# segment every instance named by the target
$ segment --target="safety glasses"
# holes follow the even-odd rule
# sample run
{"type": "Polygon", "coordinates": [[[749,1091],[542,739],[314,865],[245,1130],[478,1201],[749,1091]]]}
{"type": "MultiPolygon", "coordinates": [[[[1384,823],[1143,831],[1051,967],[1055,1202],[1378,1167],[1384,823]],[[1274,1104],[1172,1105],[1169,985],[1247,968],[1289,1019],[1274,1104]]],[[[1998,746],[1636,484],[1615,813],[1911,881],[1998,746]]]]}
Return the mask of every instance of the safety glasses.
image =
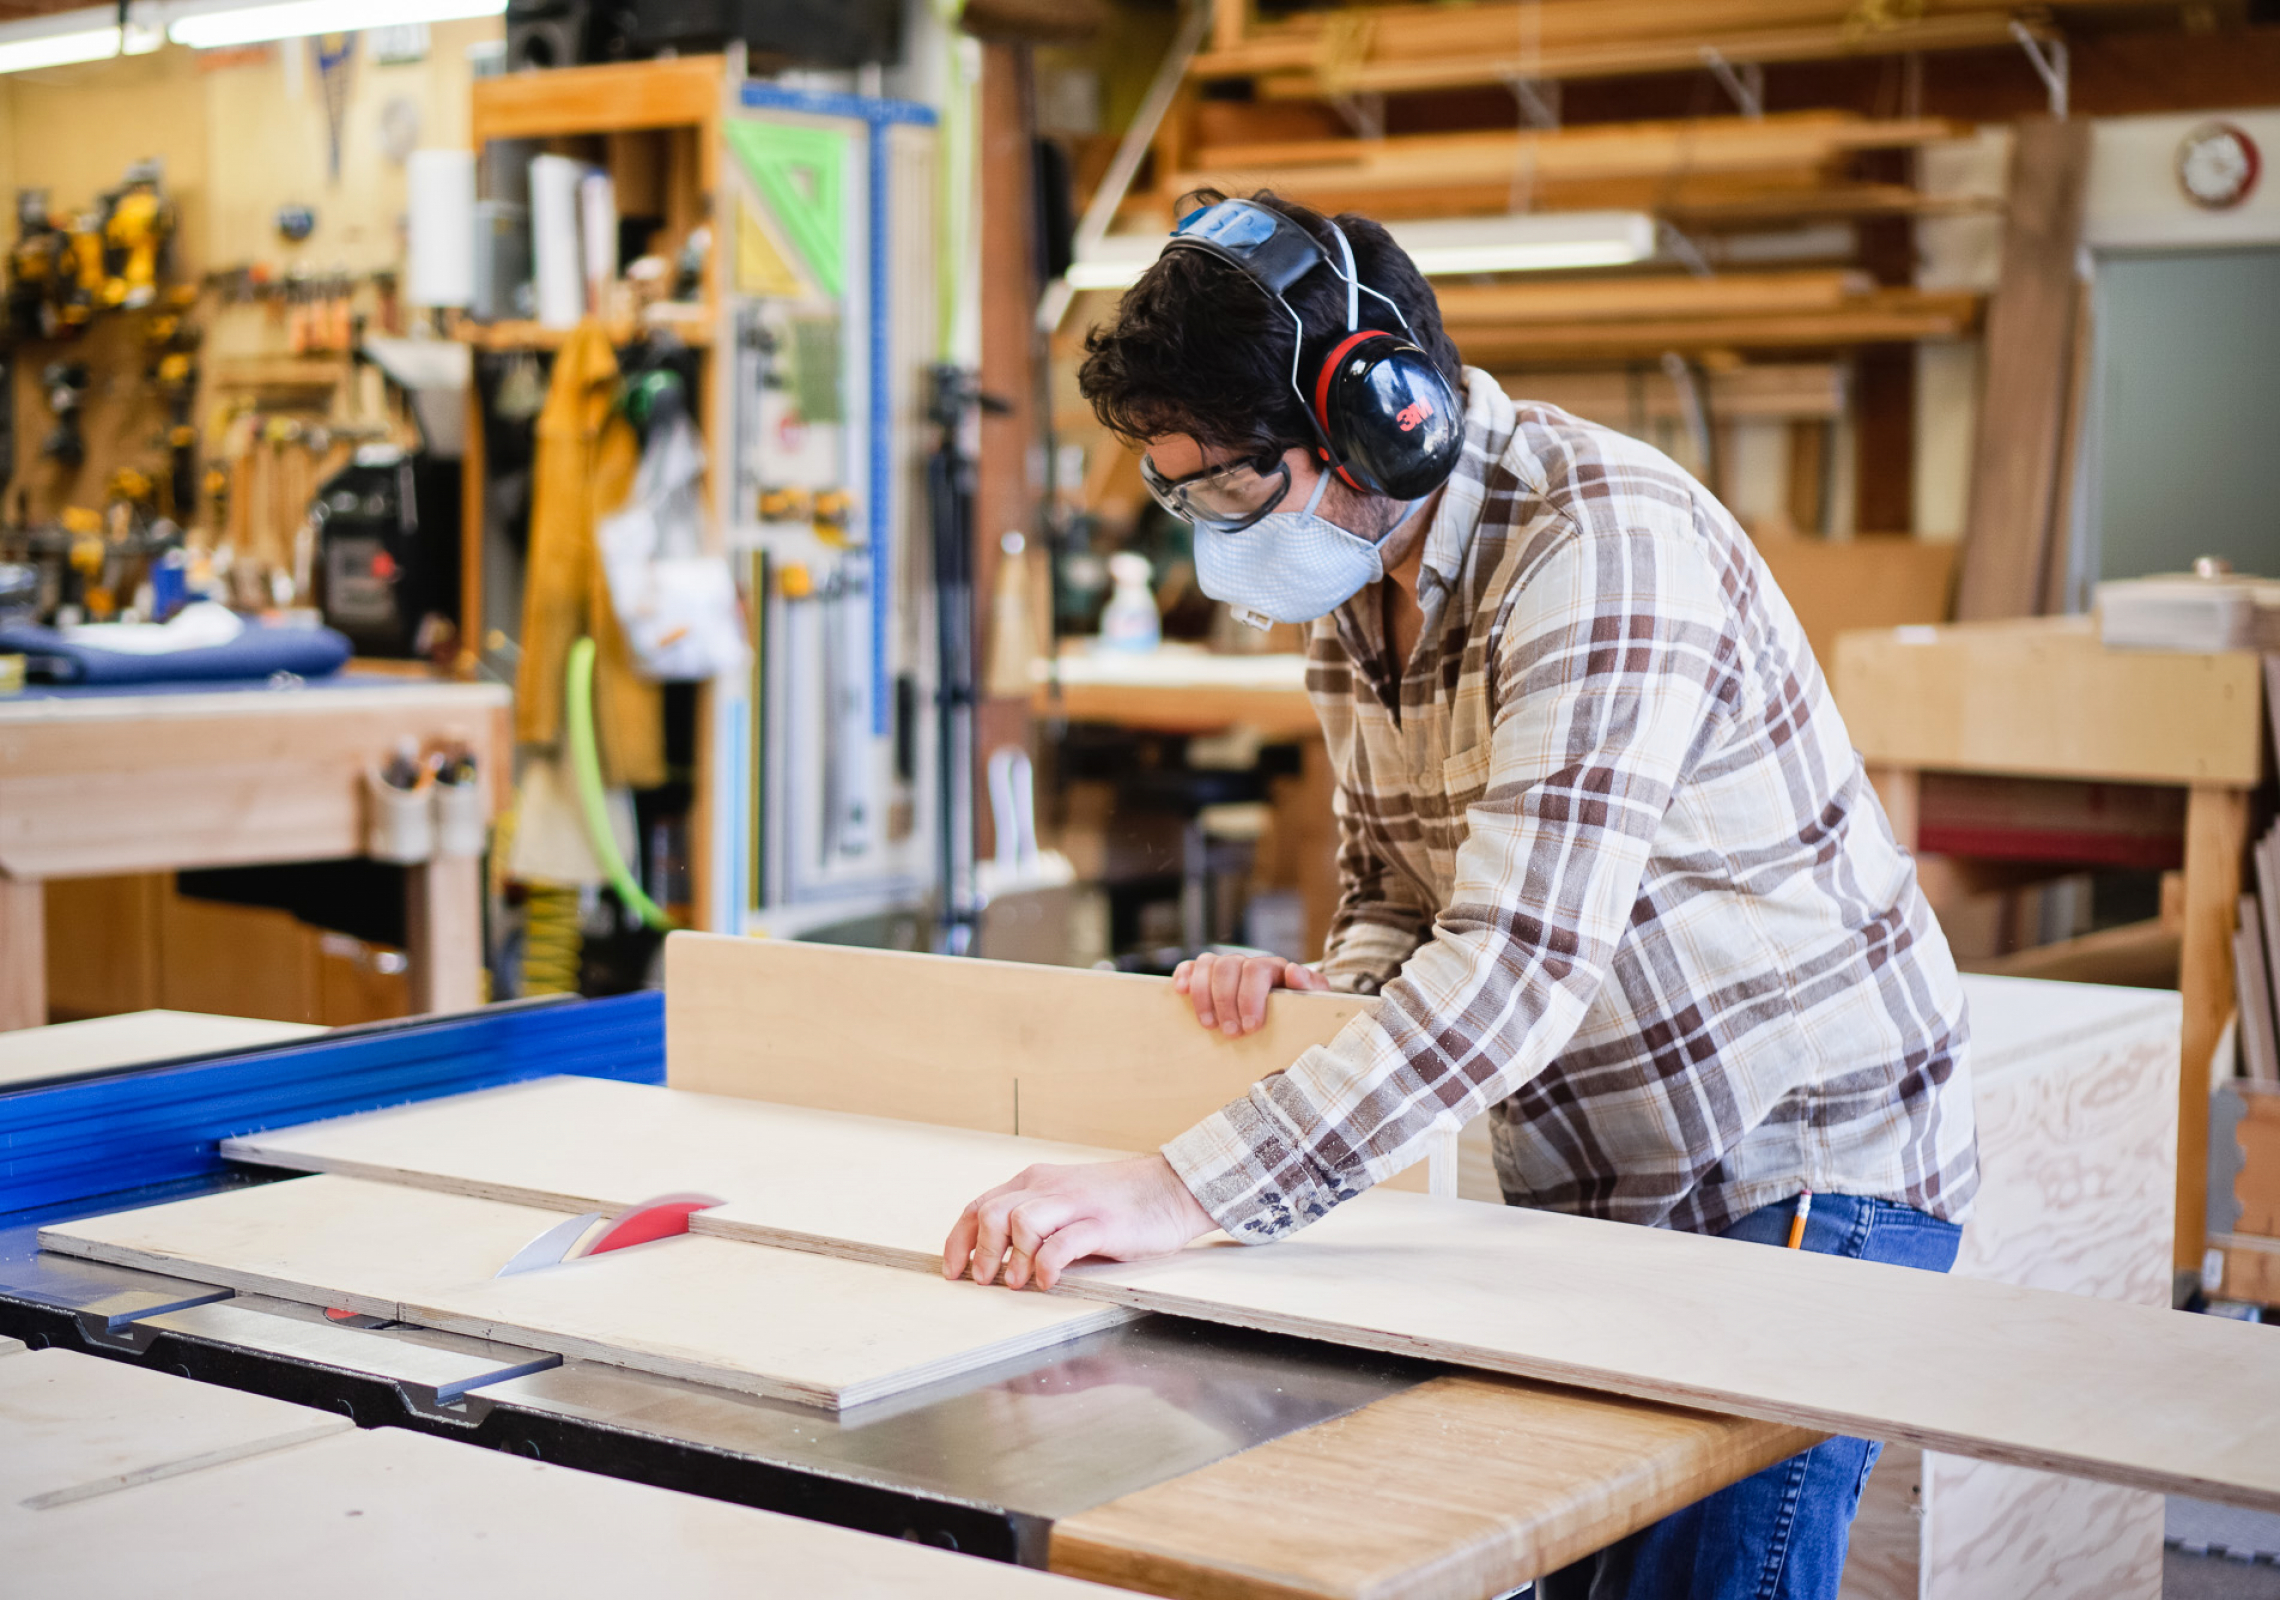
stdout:
{"type": "Polygon", "coordinates": [[[1180,479],[1166,479],[1145,454],[1141,460],[1141,477],[1154,497],[1168,511],[1188,522],[1231,532],[1252,526],[1275,509],[1288,494],[1291,483],[1290,468],[1279,453],[1268,453],[1255,458],[1206,468],[1180,479]]]}

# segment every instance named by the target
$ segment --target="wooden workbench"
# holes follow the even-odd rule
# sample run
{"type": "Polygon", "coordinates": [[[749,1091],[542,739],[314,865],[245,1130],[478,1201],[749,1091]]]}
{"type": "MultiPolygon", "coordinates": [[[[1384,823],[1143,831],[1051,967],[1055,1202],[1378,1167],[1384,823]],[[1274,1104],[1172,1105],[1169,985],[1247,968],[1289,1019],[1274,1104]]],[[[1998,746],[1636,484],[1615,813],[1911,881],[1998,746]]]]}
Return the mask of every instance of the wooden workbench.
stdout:
{"type": "MultiPolygon", "coordinates": [[[[364,775],[408,738],[424,749],[447,743],[468,748],[485,777],[486,811],[495,813],[507,781],[509,695],[498,686],[345,676],[280,691],[259,683],[131,693],[36,689],[0,702],[0,1031],[46,1021],[44,879],[354,857],[364,853],[364,775]]],[[[407,941],[414,1010],[453,1010],[482,1003],[481,882],[477,858],[440,856],[407,870],[407,941]]]]}
{"type": "Polygon", "coordinates": [[[1192,647],[1168,646],[1155,651],[1135,654],[1072,649],[1059,658],[1051,675],[1038,662],[1032,708],[1035,714],[1177,734],[1211,734],[1242,725],[1271,740],[1320,739],[1320,726],[1305,688],[1305,657],[1296,654],[1214,655],[1192,647]]]}
{"type": "Polygon", "coordinates": [[[1335,782],[1318,720],[1304,686],[1304,658],[1296,653],[1223,657],[1186,646],[1133,655],[1072,649],[1061,657],[1049,679],[1040,661],[1031,704],[1033,715],[1171,735],[1210,736],[1244,728],[1268,742],[1299,745],[1299,772],[1274,784],[1275,833],[1258,866],[1260,883],[1298,891],[1304,908],[1308,949],[1319,951],[1326,941],[1338,898],[1332,801],[1335,782]]]}
{"type": "Polygon", "coordinates": [[[1838,705],[1904,848],[1916,847],[1921,776],[1926,771],[2166,785],[2187,790],[2181,972],[2183,1004],[2176,1183],[2175,1269],[2198,1271],[2206,1245],[2208,1090],[2204,1075],[2235,1000],[2230,945],[2248,826],[2250,793],[2262,779],[2264,732],[2260,661],[2254,653],[2194,654],[2106,650],[2089,618],[2056,618],[1849,633],[1840,637],[1831,679],[1838,705]]]}

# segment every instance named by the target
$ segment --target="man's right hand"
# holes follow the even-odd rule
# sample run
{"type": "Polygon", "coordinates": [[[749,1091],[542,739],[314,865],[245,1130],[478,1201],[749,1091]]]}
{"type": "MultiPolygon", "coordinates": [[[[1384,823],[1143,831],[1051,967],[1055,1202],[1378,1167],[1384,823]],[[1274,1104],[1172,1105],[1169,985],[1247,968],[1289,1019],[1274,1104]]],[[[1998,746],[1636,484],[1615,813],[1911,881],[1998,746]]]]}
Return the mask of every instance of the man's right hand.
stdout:
{"type": "Polygon", "coordinates": [[[1200,1024],[1234,1038],[1264,1027],[1269,992],[1277,988],[1327,992],[1330,983],[1311,967],[1276,957],[1207,953],[1179,964],[1172,978],[1175,991],[1189,996],[1200,1024]]]}

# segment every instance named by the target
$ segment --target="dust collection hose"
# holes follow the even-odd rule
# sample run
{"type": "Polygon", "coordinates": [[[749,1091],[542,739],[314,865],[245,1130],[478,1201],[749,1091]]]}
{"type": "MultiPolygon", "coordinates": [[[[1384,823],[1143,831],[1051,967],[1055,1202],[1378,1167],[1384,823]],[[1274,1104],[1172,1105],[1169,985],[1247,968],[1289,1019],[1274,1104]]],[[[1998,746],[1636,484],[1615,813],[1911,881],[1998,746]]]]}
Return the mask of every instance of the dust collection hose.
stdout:
{"type": "Polygon", "coordinates": [[[610,886],[624,905],[652,929],[663,933],[673,927],[670,918],[643,891],[623,861],[609,823],[593,722],[593,680],[596,645],[590,637],[581,637],[572,644],[568,659],[566,691],[566,726],[572,773],[588,840],[610,886]]]}

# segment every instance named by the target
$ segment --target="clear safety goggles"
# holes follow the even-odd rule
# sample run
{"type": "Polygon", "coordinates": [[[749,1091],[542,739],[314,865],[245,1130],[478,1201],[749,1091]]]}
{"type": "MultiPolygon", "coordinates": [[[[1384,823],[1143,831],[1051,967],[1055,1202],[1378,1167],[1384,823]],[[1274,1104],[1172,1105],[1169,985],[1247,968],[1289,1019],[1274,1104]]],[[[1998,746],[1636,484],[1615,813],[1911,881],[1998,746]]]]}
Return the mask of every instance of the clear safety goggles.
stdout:
{"type": "Polygon", "coordinates": [[[1288,465],[1278,453],[1204,469],[1181,479],[1166,479],[1145,454],[1141,460],[1141,475],[1150,492],[1165,509],[1184,520],[1230,532],[1248,528],[1273,511],[1288,494],[1292,480],[1288,465]]]}

